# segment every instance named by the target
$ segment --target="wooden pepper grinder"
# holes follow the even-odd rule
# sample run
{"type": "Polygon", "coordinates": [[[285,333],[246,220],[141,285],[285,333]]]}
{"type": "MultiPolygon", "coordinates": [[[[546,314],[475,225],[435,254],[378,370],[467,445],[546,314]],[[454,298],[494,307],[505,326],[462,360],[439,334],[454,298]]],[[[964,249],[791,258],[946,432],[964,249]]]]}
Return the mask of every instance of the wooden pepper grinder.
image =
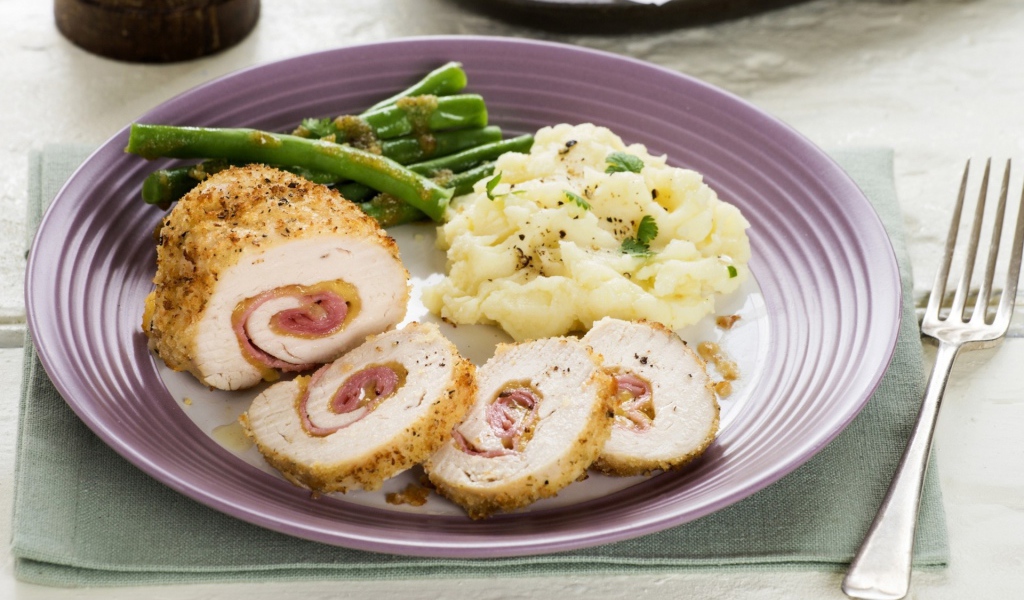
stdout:
{"type": "Polygon", "coordinates": [[[101,56],[130,62],[164,63],[194,59],[223,50],[241,41],[253,28],[258,20],[260,9],[260,0],[53,0],[56,24],[61,33],[76,45],[101,56]]]}

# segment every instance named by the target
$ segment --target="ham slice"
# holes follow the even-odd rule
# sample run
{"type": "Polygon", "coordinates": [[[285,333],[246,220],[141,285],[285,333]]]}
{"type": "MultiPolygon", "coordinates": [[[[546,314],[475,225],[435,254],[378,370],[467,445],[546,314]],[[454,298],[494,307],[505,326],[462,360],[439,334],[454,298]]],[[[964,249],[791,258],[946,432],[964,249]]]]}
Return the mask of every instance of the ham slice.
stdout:
{"type": "Polygon", "coordinates": [[[331,361],[372,334],[388,330],[403,320],[409,295],[408,274],[400,260],[396,243],[370,218],[336,192],[285,172],[257,165],[223,170],[203,182],[178,202],[160,227],[155,288],[147,299],[143,323],[151,349],[173,369],[190,371],[206,385],[230,391],[277,379],[281,372],[303,372],[331,361]]]}
{"type": "Polygon", "coordinates": [[[431,481],[440,493],[460,505],[475,519],[487,517],[497,512],[514,510],[551,496],[582,476],[598,454],[611,429],[613,379],[599,367],[599,358],[575,338],[550,338],[523,343],[499,345],[494,356],[477,371],[477,390],[475,402],[463,422],[456,427],[450,440],[423,465],[431,481]]]}
{"type": "Polygon", "coordinates": [[[378,489],[385,480],[425,460],[445,442],[472,402],[475,388],[473,364],[461,357],[453,344],[441,335],[436,325],[414,323],[376,336],[312,375],[273,384],[257,397],[239,420],[266,460],[289,481],[318,493],[378,489]]]}
{"type": "Polygon", "coordinates": [[[613,475],[635,475],[680,467],[698,457],[714,440],[719,424],[719,405],[704,363],[674,332],[659,324],[642,321],[633,322],[604,317],[581,340],[602,356],[604,368],[616,379],[616,418],[611,434],[595,464],[598,469],[613,475]]]}

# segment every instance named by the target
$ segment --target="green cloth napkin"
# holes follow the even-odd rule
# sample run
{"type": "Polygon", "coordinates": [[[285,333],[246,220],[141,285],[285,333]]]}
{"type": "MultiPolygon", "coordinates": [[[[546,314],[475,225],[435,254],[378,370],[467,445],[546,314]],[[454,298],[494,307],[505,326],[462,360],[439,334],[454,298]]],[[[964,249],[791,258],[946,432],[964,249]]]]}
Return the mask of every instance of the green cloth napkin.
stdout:
{"type": "MultiPolygon", "coordinates": [[[[12,543],[17,578],[34,583],[64,586],[315,579],[372,579],[510,576],[548,574],[668,572],[699,568],[746,569],[814,568],[837,571],[846,568],[868,527],[891,478],[917,411],[924,386],[923,356],[911,301],[911,277],[893,181],[890,150],[842,150],[832,153],[874,202],[892,237],[901,266],[906,303],[895,357],[875,396],[853,423],[817,456],[775,484],[719,512],[672,529],[623,542],[558,554],[502,559],[458,560],[403,557],[352,550],[288,537],[226,516],[180,495],[141,472],[104,445],[73,414],[47,378],[30,341],[26,339],[12,543]]],[[[32,157],[29,228],[33,232],[45,205],[85,155],[83,148],[51,147],[32,157]]],[[[949,560],[944,519],[936,478],[926,482],[915,560],[917,567],[940,567],[949,560]]]]}

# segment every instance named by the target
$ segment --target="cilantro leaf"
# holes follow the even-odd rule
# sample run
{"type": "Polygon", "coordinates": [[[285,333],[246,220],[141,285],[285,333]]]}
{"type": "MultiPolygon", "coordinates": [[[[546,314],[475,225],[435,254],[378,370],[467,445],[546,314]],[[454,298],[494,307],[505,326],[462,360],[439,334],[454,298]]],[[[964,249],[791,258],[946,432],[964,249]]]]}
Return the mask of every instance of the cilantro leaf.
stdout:
{"type": "Polygon", "coordinates": [[[640,173],[644,166],[643,161],[637,156],[623,152],[613,152],[606,157],[606,173],[627,172],[640,173]]]}
{"type": "Polygon", "coordinates": [[[579,206],[586,210],[590,210],[591,208],[590,204],[581,196],[569,190],[563,190],[565,197],[577,204],[579,206]]]}
{"type": "Polygon", "coordinates": [[[657,237],[658,229],[655,219],[649,215],[645,215],[641,220],[637,228],[637,233],[635,237],[630,237],[623,240],[620,248],[622,252],[629,254],[641,256],[648,256],[651,254],[650,243],[657,237]]]}
{"type": "Polygon", "coordinates": [[[658,236],[658,227],[654,218],[649,215],[645,215],[641,220],[637,229],[637,240],[644,245],[648,245],[658,236]]]}
{"type": "Polygon", "coordinates": [[[620,248],[623,253],[641,256],[645,256],[650,254],[649,246],[638,242],[635,238],[630,237],[623,240],[620,248]]]}
{"type": "Polygon", "coordinates": [[[334,124],[334,120],[329,118],[307,118],[302,120],[299,130],[305,134],[300,137],[306,137],[316,139],[320,139],[337,133],[337,128],[334,124]]]}
{"type": "Polygon", "coordinates": [[[494,195],[494,190],[500,182],[502,173],[498,172],[496,175],[486,182],[486,192],[487,196],[490,200],[494,200],[497,196],[494,195]]]}

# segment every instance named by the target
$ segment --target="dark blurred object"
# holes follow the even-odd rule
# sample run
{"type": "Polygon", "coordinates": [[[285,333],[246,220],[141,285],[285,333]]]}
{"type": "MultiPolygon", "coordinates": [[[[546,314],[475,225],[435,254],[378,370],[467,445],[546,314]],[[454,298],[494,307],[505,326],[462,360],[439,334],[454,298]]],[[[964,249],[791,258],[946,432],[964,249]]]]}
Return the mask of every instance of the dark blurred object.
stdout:
{"type": "Polygon", "coordinates": [[[259,18],[260,0],[54,0],[54,11],[57,27],[69,40],[88,51],[110,58],[135,62],[163,63],[194,59],[223,50],[239,42],[253,29],[259,18]]]}
{"type": "Polygon", "coordinates": [[[516,24],[559,33],[594,33],[599,34],[632,33],[704,25],[754,14],[802,2],[807,0],[669,0],[661,5],[647,4],[625,0],[452,0],[457,4],[475,12],[490,15],[516,24]]]}

